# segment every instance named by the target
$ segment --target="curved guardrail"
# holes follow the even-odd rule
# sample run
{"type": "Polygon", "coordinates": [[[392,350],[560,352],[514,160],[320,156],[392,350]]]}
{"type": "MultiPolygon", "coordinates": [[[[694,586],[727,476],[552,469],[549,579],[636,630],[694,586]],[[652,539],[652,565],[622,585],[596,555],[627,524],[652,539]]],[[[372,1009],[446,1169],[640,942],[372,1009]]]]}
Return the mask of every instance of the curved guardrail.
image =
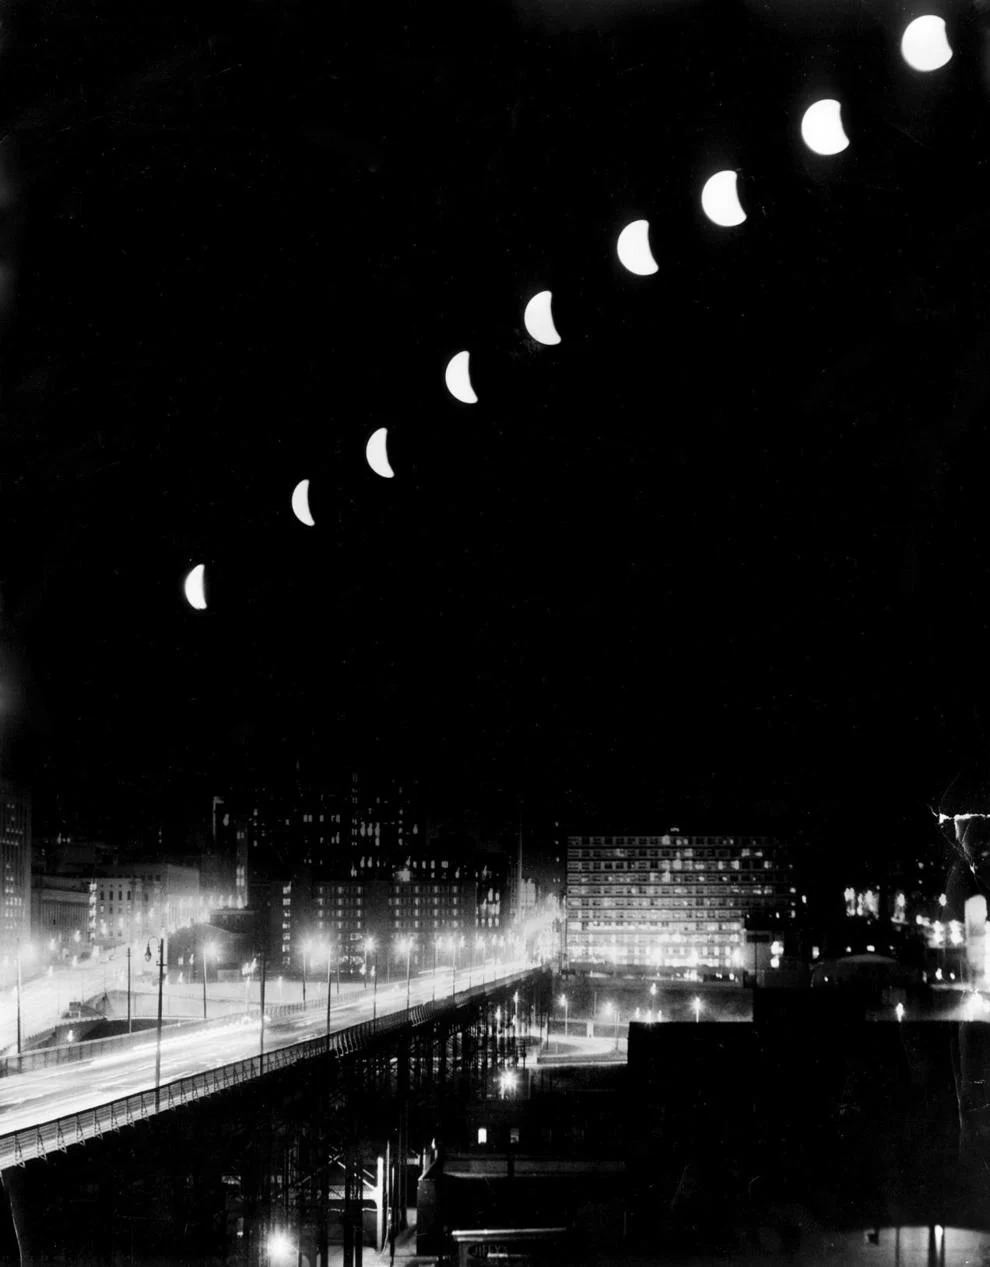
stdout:
{"type": "Polygon", "coordinates": [[[332,1053],[344,1056],[359,1052],[373,1038],[426,1023],[444,1012],[457,1009],[483,995],[530,976],[537,969],[525,969],[446,998],[362,1022],[348,1028],[297,1042],[268,1052],[188,1076],[95,1106],[0,1135],[0,1170],[58,1152],[202,1098],[228,1090],[268,1073],[284,1070],[301,1061],[332,1053]]]}

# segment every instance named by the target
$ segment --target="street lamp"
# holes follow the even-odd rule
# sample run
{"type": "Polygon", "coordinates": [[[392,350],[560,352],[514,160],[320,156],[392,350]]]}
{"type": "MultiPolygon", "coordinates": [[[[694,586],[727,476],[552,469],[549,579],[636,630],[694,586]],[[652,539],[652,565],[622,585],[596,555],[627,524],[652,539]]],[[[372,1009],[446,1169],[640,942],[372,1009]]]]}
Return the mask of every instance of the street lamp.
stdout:
{"type": "Polygon", "coordinates": [[[203,995],[203,1017],[205,1021],[208,1015],[207,1011],[208,957],[212,954],[216,957],[216,946],[210,943],[206,943],[201,947],[202,969],[203,995]]]}
{"type": "MultiPolygon", "coordinates": [[[[25,946],[18,940],[16,954],[16,1050],[19,1058],[22,1053],[22,1020],[21,1005],[22,983],[22,959],[25,952],[25,946]]],[[[32,954],[33,948],[28,943],[27,952],[29,958],[32,954]]]]}
{"type": "Polygon", "coordinates": [[[702,1002],[699,996],[695,996],[692,1004],[695,1015],[696,1024],[700,1022],[700,1015],[702,1008],[702,1002]]]}
{"type": "Polygon", "coordinates": [[[332,967],[333,963],[332,944],[328,936],[327,943],[327,996],[326,1019],[327,1043],[327,1050],[329,1055],[330,1044],[331,1024],[332,980],[332,967]]]}
{"type": "Polygon", "coordinates": [[[302,958],[303,962],[302,983],[302,1002],[304,1009],[306,1005],[306,997],[307,975],[309,953],[311,947],[311,943],[308,939],[302,942],[302,958]]]}
{"type": "MultiPolygon", "coordinates": [[[[156,1039],[155,1082],[155,1099],[156,1113],[160,1107],[160,1085],[161,1063],[163,986],[164,978],[164,937],[160,937],[158,945],[158,968],[159,972],[156,1039]]],[[[145,959],[149,964],[152,960],[153,955],[149,941],[146,948],[145,959]]]]}
{"type": "Polygon", "coordinates": [[[404,953],[407,961],[406,1000],[406,1009],[408,1013],[410,1006],[411,972],[411,952],[413,941],[411,937],[408,936],[401,939],[397,942],[397,948],[400,953],[404,953]]]}
{"type": "Polygon", "coordinates": [[[563,1008],[564,1012],[565,1038],[568,1036],[568,999],[566,993],[562,993],[560,996],[560,1003],[563,1008]]]}
{"type": "Polygon", "coordinates": [[[365,937],[363,944],[364,962],[364,977],[363,988],[367,989],[368,973],[368,961],[369,953],[375,950],[376,944],[374,937],[365,937]]]}

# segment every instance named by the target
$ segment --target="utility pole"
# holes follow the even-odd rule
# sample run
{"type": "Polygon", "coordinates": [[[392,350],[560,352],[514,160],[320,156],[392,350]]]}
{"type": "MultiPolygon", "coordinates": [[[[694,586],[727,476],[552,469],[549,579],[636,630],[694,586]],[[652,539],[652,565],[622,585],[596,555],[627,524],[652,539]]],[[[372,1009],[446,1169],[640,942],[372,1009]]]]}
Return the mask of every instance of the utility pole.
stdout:
{"type": "Polygon", "coordinates": [[[331,943],[328,940],[327,947],[327,999],[326,1020],[327,1042],[327,1049],[328,1055],[330,1050],[331,1018],[332,982],[332,968],[333,960],[331,943]]]}
{"type": "Polygon", "coordinates": [[[129,943],[126,950],[127,966],[127,1031],[129,1035],[132,1031],[132,990],[131,963],[132,949],[129,943]]]}
{"type": "Polygon", "coordinates": [[[266,964],[267,958],[264,948],[261,953],[261,977],[260,1000],[260,1051],[259,1074],[264,1072],[264,1045],[265,1021],[266,964]]]}
{"type": "MultiPolygon", "coordinates": [[[[164,963],[164,937],[160,937],[158,945],[158,967],[159,971],[157,1015],[155,1076],[155,1097],[156,1113],[160,1107],[161,1047],[162,1037],[164,963]]],[[[147,962],[151,962],[152,957],[150,941],[146,947],[145,958],[147,962]]]]}

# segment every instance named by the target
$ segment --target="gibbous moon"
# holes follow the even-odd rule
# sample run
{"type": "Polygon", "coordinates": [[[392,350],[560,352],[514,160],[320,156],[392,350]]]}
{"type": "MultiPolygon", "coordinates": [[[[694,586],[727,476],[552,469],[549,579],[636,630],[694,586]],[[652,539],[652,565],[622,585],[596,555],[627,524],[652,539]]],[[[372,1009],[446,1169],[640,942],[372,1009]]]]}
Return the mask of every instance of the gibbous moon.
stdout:
{"type": "Polygon", "coordinates": [[[453,397],[463,403],[473,404],[478,402],[478,398],[473,389],[470,377],[469,365],[470,353],[465,350],[454,355],[448,363],[445,372],[445,382],[448,390],[453,397]]]}
{"type": "Polygon", "coordinates": [[[806,145],[815,153],[825,156],[837,155],[848,147],[849,141],[842,124],[840,103],[834,99],[823,99],[816,102],[807,109],[801,121],[801,135],[806,145]]]}
{"type": "Polygon", "coordinates": [[[723,170],[716,173],[705,182],[701,195],[702,208],[706,216],[715,224],[724,227],[735,227],[745,222],[747,216],[741,205],[738,195],[737,172],[730,170],[723,170]]]}
{"type": "Polygon", "coordinates": [[[184,580],[184,593],[187,601],[191,607],[197,610],[205,610],[207,606],[205,594],[205,565],[199,563],[189,571],[184,580]]]}
{"type": "Polygon", "coordinates": [[[944,18],[934,15],[925,15],[914,19],[906,28],[901,39],[901,54],[909,66],[918,71],[929,72],[942,68],[953,57],[953,51],[948,42],[944,18]]]}
{"type": "Polygon", "coordinates": [[[315,526],[315,521],[311,513],[309,502],[309,479],[303,479],[296,486],[292,493],[291,504],[293,512],[299,521],[308,526],[315,526]]]}
{"type": "Polygon", "coordinates": [[[559,344],[561,340],[554,323],[552,313],[552,291],[546,290],[535,294],[526,305],[524,313],[524,325],[530,336],[539,343],[550,346],[559,344]]]}
{"type": "Polygon", "coordinates": [[[384,478],[393,478],[394,473],[390,465],[387,453],[387,428],[382,427],[373,432],[367,443],[366,450],[366,457],[369,465],[376,474],[384,478]]]}
{"type": "Polygon", "coordinates": [[[658,271],[658,266],[651,250],[649,239],[649,220],[641,219],[632,222],[625,226],[618,236],[616,247],[619,260],[628,271],[643,276],[651,275],[658,271]]]}

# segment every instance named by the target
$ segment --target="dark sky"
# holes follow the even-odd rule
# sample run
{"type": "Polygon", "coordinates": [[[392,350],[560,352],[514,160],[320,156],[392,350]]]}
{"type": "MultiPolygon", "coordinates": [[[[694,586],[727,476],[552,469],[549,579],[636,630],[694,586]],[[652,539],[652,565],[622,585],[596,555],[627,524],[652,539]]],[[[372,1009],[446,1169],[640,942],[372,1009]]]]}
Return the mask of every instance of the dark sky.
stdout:
{"type": "Polygon", "coordinates": [[[44,795],[57,786],[93,807],[200,803],[226,780],[315,741],[330,764],[366,759],[423,775],[441,807],[527,805],[616,826],[809,827],[848,843],[882,829],[929,831],[925,806],[985,745],[990,695],[987,473],[990,390],[990,59],[974,8],[946,9],[955,59],[929,78],[908,71],[897,52],[909,5],[446,3],[70,4],[15,6],[1,76],[9,257],[18,270],[3,352],[0,468],[9,758],[44,795]],[[851,148],[830,160],[806,152],[797,131],[802,109],[819,96],[839,97],[851,148]],[[738,168],[746,225],[723,231],[704,220],[697,200],[704,178],[721,167],[738,168]],[[634,278],[615,259],[615,235],[633,218],[649,218],[658,274],[634,278]],[[549,287],[562,345],[540,348],[521,328],[526,299],[549,287]],[[452,401],[442,385],[445,363],[470,348],[477,406],[452,401]],[[387,425],[395,480],[382,481],[364,463],[367,435],[387,425]],[[200,560],[207,564],[209,610],[195,613],[181,599],[183,573],[200,560]],[[308,476],[316,528],[291,517],[289,495],[308,476]]]}

